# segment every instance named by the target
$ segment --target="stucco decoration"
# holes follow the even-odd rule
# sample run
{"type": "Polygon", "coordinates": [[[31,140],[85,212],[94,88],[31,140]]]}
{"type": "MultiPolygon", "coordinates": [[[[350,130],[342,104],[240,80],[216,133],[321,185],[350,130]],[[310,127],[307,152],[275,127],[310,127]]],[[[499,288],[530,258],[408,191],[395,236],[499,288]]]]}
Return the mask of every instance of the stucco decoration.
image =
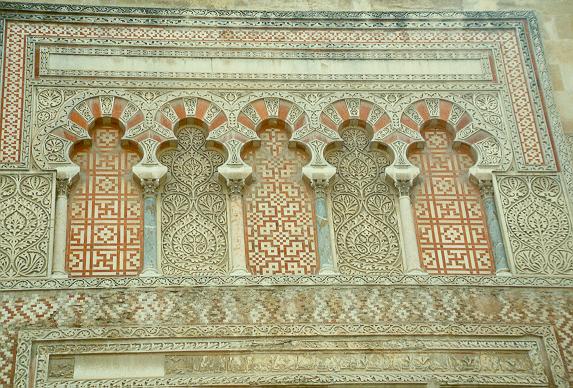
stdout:
{"type": "Polygon", "coordinates": [[[53,227],[52,211],[54,204],[54,177],[52,173],[1,173],[0,178],[0,278],[19,278],[47,276],[51,254],[51,231],[53,227]]]}
{"type": "Polygon", "coordinates": [[[500,196],[500,202],[505,221],[505,230],[511,249],[511,259],[515,273],[526,275],[573,275],[573,233],[566,195],[562,187],[561,179],[555,175],[538,175],[516,176],[501,175],[497,177],[500,196]]]}

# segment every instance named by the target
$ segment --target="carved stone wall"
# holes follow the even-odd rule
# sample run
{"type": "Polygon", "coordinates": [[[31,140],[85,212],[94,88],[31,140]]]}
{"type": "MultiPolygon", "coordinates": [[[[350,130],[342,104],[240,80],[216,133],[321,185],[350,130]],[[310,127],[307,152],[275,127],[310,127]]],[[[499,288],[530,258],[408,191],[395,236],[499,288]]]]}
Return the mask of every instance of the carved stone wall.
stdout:
{"type": "Polygon", "coordinates": [[[51,231],[53,227],[52,211],[54,204],[54,178],[52,173],[31,174],[27,173],[1,173],[0,178],[0,278],[33,277],[46,276],[50,260],[51,238],[51,231]]]}
{"type": "MultiPolygon", "coordinates": [[[[110,377],[109,385],[269,384],[273,385],[397,383],[567,387],[573,380],[572,219],[573,165],[555,107],[536,17],[531,11],[499,12],[286,12],[50,6],[38,4],[0,4],[0,170],[0,262],[9,269],[0,282],[0,385],[93,386],[110,377]],[[66,247],[66,188],[80,169],[70,158],[72,147],[99,139],[89,135],[101,124],[117,123],[124,133],[120,141],[136,145],[141,158],[130,170],[145,187],[143,271],[115,271],[67,277],[57,253],[66,247]],[[431,210],[442,218],[427,220],[425,227],[450,220],[464,236],[448,231],[432,239],[409,233],[408,245],[397,246],[397,229],[414,231],[407,189],[419,172],[407,155],[415,147],[432,151],[432,139],[421,134],[437,122],[447,122],[455,134],[449,142],[466,144],[473,154],[423,155],[414,164],[445,164],[448,175],[467,183],[468,173],[487,190],[487,226],[494,229],[496,260],[506,252],[513,272],[495,275],[475,186],[456,186],[455,194],[438,179],[422,195],[446,192],[431,210]],[[455,251],[457,241],[468,258],[422,277],[407,269],[419,242],[440,251],[455,251]],[[225,153],[212,151],[211,140],[224,148],[225,153]],[[59,188],[54,211],[54,177],[59,188]]],[[[90,230],[71,222],[75,236],[90,230]]],[[[430,181],[422,167],[421,183],[430,181]]]]}
{"type": "Polygon", "coordinates": [[[247,187],[244,197],[246,225],[246,237],[249,266],[253,274],[314,274],[318,268],[316,245],[314,213],[312,195],[307,185],[303,182],[301,170],[306,158],[303,150],[288,148],[288,134],[285,129],[269,128],[260,133],[261,147],[253,150],[246,156],[246,162],[253,166],[253,183],[247,187]]]}
{"type": "Polygon", "coordinates": [[[337,253],[337,264],[340,272],[349,274],[370,273],[388,273],[401,271],[400,249],[395,200],[397,194],[384,180],[384,170],[391,162],[388,154],[378,149],[370,150],[370,140],[367,130],[357,127],[349,127],[340,132],[344,143],[340,149],[334,149],[326,153],[326,160],[338,169],[332,181],[331,195],[334,231],[337,253]]]}
{"type": "Polygon", "coordinates": [[[177,135],[178,140],[177,148],[161,153],[160,161],[169,168],[161,198],[161,224],[162,236],[161,249],[162,271],[168,275],[189,275],[197,273],[226,273],[228,254],[227,231],[227,200],[222,186],[217,179],[216,170],[225,160],[220,152],[206,149],[206,135],[202,129],[197,127],[187,127],[180,130],[177,135]]]}
{"type": "Polygon", "coordinates": [[[136,275],[141,269],[143,254],[143,204],[141,188],[134,179],[131,168],[140,160],[136,151],[124,148],[120,143],[122,133],[118,127],[97,126],[92,135],[93,140],[91,144],[77,149],[73,159],[80,167],[80,176],[70,193],[67,265],[69,273],[73,276],[87,276],[136,275]]]}
{"type": "Polygon", "coordinates": [[[573,234],[570,216],[570,212],[560,178],[554,175],[514,176],[501,175],[498,179],[498,185],[500,193],[500,203],[503,210],[507,234],[513,258],[514,270],[520,274],[559,275],[573,275],[573,234]]]}

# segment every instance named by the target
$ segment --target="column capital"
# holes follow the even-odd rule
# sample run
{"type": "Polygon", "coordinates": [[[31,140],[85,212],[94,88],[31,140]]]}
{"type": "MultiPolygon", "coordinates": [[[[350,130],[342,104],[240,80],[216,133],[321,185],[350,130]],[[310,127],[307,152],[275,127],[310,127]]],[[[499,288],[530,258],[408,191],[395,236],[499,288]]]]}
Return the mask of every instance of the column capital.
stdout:
{"type": "Polygon", "coordinates": [[[56,181],[56,194],[58,197],[63,196],[68,196],[70,191],[71,184],[71,180],[68,178],[57,178],[56,181]]]}
{"type": "Polygon", "coordinates": [[[493,182],[492,180],[484,180],[480,179],[479,181],[478,179],[478,184],[480,191],[481,196],[483,199],[488,198],[490,198],[494,196],[493,182]]]}
{"type": "Polygon", "coordinates": [[[149,197],[153,196],[154,197],[157,195],[158,191],[159,183],[159,179],[155,178],[149,178],[147,179],[142,179],[141,181],[141,185],[143,189],[143,193],[144,197],[149,197]]]}
{"type": "Polygon", "coordinates": [[[409,196],[411,188],[413,183],[412,180],[396,180],[395,183],[395,187],[398,189],[400,198],[401,197],[406,196],[409,196]]]}
{"type": "Polygon", "coordinates": [[[241,196],[242,194],[243,189],[245,185],[245,179],[240,178],[238,179],[227,179],[226,181],[230,196],[241,196]]]}
{"type": "Polygon", "coordinates": [[[328,187],[329,183],[329,179],[323,179],[315,178],[310,180],[311,184],[311,186],[314,190],[317,197],[318,198],[325,198],[326,196],[326,191],[328,187]]]}

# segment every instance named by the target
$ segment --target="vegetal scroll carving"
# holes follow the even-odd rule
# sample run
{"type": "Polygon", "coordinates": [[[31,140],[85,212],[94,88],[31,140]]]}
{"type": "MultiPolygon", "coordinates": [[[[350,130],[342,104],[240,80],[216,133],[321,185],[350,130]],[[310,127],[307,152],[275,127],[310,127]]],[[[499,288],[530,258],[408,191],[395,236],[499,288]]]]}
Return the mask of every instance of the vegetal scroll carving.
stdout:
{"type": "Polygon", "coordinates": [[[326,156],[328,162],[335,166],[338,172],[333,179],[332,194],[331,192],[334,229],[338,256],[338,266],[341,273],[357,274],[362,273],[387,273],[401,270],[398,225],[392,191],[383,179],[384,170],[390,163],[388,156],[381,150],[369,150],[369,136],[364,128],[351,127],[342,131],[341,135],[344,141],[343,148],[329,151],[326,156]]]}
{"type": "Polygon", "coordinates": [[[191,127],[180,130],[178,137],[178,147],[163,153],[160,158],[161,162],[169,168],[162,198],[162,213],[161,217],[162,237],[162,271],[168,275],[188,275],[194,273],[225,273],[228,253],[226,203],[226,198],[221,185],[216,178],[217,167],[224,163],[224,157],[218,152],[206,149],[206,136],[200,128],[191,127]]]}
{"type": "Polygon", "coordinates": [[[47,272],[51,222],[50,210],[53,202],[52,174],[1,174],[0,179],[0,277],[14,278],[19,277],[45,276],[47,272]]]}
{"type": "Polygon", "coordinates": [[[556,176],[529,176],[525,177],[511,176],[504,176],[499,179],[500,195],[513,256],[513,261],[516,273],[525,274],[548,275],[573,275],[573,242],[570,217],[560,179],[556,176]]]}

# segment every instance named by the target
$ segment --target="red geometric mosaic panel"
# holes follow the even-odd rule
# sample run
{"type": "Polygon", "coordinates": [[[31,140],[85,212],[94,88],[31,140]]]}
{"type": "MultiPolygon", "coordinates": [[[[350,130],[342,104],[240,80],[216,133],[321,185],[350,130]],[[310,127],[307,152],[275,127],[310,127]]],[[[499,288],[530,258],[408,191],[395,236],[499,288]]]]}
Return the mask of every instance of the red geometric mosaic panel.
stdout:
{"type": "Polygon", "coordinates": [[[143,216],[142,195],[140,187],[132,178],[131,167],[138,162],[139,156],[135,151],[122,148],[120,144],[121,134],[119,129],[112,127],[99,127],[94,131],[92,145],[80,148],[73,159],[81,168],[79,181],[74,186],[70,194],[69,205],[68,258],[67,266],[71,276],[110,276],[135,275],[139,273],[142,263],[143,241],[142,235],[143,227],[143,216]]]}
{"type": "Polygon", "coordinates": [[[469,182],[468,169],[474,164],[467,150],[452,150],[452,138],[446,130],[430,128],[422,132],[427,146],[422,150],[416,150],[409,159],[421,169],[419,183],[415,187],[414,204],[420,255],[423,267],[430,273],[439,274],[489,274],[493,272],[493,258],[479,190],[477,186],[469,182]]]}
{"type": "Polygon", "coordinates": [[[253,168],[253,182],[245,190],[245,205],[248,263],[253,274],[315,274],[318,267],[314,221],[313,197],[308,187],[303,183],[301,173],[306,157],[302,150],[288,148],[289,135],[285,130],[270,128],[260,134],[261,147],[248,154],[246,160],[253,168]]]}

